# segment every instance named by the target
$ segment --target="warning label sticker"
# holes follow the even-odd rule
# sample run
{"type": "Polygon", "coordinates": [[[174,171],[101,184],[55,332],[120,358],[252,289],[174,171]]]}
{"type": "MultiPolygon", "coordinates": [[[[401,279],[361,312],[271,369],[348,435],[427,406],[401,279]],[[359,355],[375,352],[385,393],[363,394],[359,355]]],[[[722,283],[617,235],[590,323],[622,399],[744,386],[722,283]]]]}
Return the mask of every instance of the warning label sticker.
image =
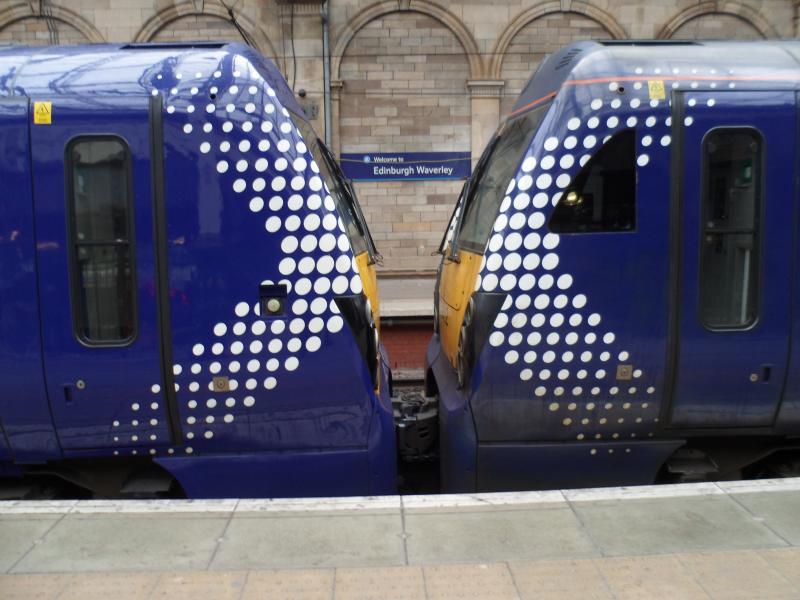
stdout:
{"type": "Polygon", "coordinates": [[[34,104],[34,124],[44,124],[49,125],[52,121],[52,103],[48,101],[36,101],[34,104]]]}
{"type": "Polygon", "coordinates": [[[664,100],[666,96],[665,92],[665,88],[663,80],[649,80],[648,83],[648,88],[649,96],[651,100],[664,100]]]}

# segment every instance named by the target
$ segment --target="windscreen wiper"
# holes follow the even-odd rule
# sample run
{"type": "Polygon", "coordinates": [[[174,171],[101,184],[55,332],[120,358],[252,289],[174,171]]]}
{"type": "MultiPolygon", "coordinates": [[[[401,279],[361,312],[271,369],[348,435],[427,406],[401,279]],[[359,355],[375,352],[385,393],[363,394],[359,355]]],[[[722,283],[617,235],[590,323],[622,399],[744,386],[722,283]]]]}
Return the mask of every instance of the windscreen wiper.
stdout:
{"type": "Polygon", "coordinates": [[[458,262],[457,250],[455,241],[459,233],[463,219],[468,208],[469,195],[471,194],[473,185],[479,181],[488,162],[502,135],[505,128],[505,124],[503,124],[495,135],[490,141],[480,160],[479,160],[471,177],[465,182],[464,195],[464,205],[463,205],[453,232],[453,241],[450,254],[445,258],[452,261],[458,262]]]}
{"type": "Polygon", "coordinates": [[[356,223],[360,232],[367,242],[368,250],[370,257],[370,264],[376,264],[383,266],[384,257],[379,253],[369,230],[357,199],[356,193],[351,181],[345,177],[338,163],[330,150],[321,140],[316,140],[326,161],[340,183],[343,187],[356,223]]]}
{"type": "Polygon", "coordinates": [[[453,223],[453,229],[455,233],[456,223],[453,222],[456,212],[464,199],[469,188],[469,183],[470,179],[468,177],[464,183],[455,205],[448,221],[448,227],[446,227],[437,250],[431,253],[431,256],[444,255],[447,236],[450,223],[453,223]]]}

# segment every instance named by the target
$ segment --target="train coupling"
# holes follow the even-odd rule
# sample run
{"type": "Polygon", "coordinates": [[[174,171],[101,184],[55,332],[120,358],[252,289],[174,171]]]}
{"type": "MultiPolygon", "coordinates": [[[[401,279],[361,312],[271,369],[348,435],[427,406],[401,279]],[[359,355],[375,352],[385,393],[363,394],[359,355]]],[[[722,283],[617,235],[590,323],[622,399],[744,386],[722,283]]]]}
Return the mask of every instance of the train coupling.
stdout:
{"type": "Polygon", "coordinates": [[[401,459],[406,462],[420,462],[435,459],[438,455],[438,397],[427,397],[418,391],[404,393],[392,398],[393,410],[398,452],[401,459]]]}

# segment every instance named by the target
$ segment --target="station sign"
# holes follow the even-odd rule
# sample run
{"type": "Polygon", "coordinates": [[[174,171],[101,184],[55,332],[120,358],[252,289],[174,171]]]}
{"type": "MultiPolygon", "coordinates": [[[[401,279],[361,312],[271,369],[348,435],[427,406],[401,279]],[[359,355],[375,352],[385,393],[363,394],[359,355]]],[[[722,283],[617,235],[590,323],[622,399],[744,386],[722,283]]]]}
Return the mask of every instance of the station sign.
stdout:
{"type": "Polygon", "coordinates": [[[471,171],[471,152],[410,152],[382,153],[346,153],[341,155],[340,163],[346,178],[358,181],[395,181],[418,180],[456,180],[469,178],[471,171]]]}

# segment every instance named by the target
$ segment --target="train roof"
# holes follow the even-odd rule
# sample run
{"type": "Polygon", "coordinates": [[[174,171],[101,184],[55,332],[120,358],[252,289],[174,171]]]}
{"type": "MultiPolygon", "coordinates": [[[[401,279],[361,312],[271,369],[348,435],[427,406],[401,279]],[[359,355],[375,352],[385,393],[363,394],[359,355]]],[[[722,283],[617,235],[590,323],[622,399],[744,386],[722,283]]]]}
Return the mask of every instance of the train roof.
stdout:
{"type": "Polygon", "coordinates": [[[787,85],[793,88],[800,82],[800,40],[752,41],[631,40],[611,40],[607,41],[583,41],[571,43],[545,59],[524,88],[510,114],[522,112],[554,96],[563,85],[571,83],[591,83],[612,80],[624,81],[631,80],[735,80],[754,83],[769,82],[773,85],[787,85]]]}
{"type": "Polygon", "coordinates": [[[41,97],[111,95],[122,97],[140,97],[156,90],[166,92],[180,84],[181,80],[190,80],[198,86],[214,81],[220,85],[225,85],[238,78],[251,79],[257,74],[272,87],[283,106],[299,115],[303,114],[292,92],[275,64],[250,47],[237,42],[183,42],[179,43],[144,43],[33,47],[16,45],[0,46],[0,97],[31,96],[41,97]]]}

